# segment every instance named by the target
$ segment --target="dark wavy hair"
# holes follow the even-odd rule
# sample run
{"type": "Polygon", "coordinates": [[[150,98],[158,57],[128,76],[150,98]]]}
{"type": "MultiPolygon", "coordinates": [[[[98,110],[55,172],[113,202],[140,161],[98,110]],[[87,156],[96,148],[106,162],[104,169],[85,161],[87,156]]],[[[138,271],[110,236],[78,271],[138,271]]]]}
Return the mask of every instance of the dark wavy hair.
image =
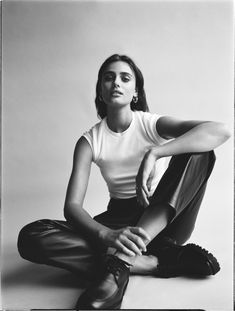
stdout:
{"type": "Polygon", "coordinates": [[[145,92],[144,87],[144,79],[142,74],[140,70],[136,65],[132,59],[125,55],[114,54],[105,60],[103,64],[102,64],[98,73],[98,80],[96,86],[96,94],[95,103],[97,111],[98,116],[102,119],[107,116],[107,108],[105,103],[102,99],[101,94],[101,83],[103,74],[107,66],[111,63],[118,61],[122,61],[127,63],[131,68],[134,71],[136,80],[136,89],[138,93],[138,99],[136,103],[132,100],[131,105],[131,110],[135,110],[144,111],[144,112],[149,111],[149,108],[147,104],[145,92]]]}

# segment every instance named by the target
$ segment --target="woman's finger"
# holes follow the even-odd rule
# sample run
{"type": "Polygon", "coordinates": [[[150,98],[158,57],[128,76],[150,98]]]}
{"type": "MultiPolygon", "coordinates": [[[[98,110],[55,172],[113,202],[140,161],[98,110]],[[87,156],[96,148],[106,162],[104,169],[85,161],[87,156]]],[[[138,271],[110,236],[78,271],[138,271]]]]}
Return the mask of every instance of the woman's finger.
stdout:
{"type": "Polygon", "coordinates": [[[145,239],[146,240],[151,241],[151,239],[149,235],[143,228],[139,227],[129,227],[129,230],[134,233],[140,236],[140,237],[145,239]]]}
{"type": "Polygon", "coordinates": [[[115,248],[121,252],[129,256],[134,257],[136,255],[135,252],[134,252],[130,250],[124,245],[119,241],[118,240],[115,244],[115,248]]]}
{"type": "Polygon", "coordinates": [[[143,250],[141,251],[146,251],[146,246],[142,238],[138,235],[134,234],[130,231],[129,234],[127,234],[128,239],[135,243],[136,246],[137,244],[138,249],[143,250]]]}
{"type": "Polygon", "coordinates": [[[146,196],[142,189],[138,188],[137,188],[136,192],[137,196],[137,202],[142,206],[146,207],[148,205],[145,198],[146,198],[146,196]]]}
{"type": "Polygon", "coordinates": [[[150,173],[148,178],[147,181],[147,187],[149,192],[150,192],[153,178],[155,173],[156,167],[155,169],[155,165],[154,167],[150,173]]]}
{"type": "Polygon", "coordinates": [[[143,182],[141,189],[145,194],[147,198],[149,195],[149,191],[147,186],[147,182],[143,182]]]}
{"type": "Polygon", "coordinates": [[[137,255],[142,255],[140,248],[126,236],[124,234],[121,238],[121,240],[120,240],[123,245],[127,248],[128,248],[128,250],[132,251],[137,255]]]}
{"type": "Polygon", "coordinates": [[[141,192],[141,201],[143,206],[146,207],[149,205],[149,202],[145,192],[142,187],[140,194],[141,192]]]}
{"type": "Polygon", "coordinates": [[[149,193],[151,189],[151,187],[153,177],[149,177],[148,181],[147,182],[147,186],[149,193]]]}
{"type": "Polygon", "coordinates": [[[137,186],[136,189],[137,199],[138,203],[141,203],[139,204],[145,207],[149,205],[149,202],[146,194],[143,188],[137,186]]]}

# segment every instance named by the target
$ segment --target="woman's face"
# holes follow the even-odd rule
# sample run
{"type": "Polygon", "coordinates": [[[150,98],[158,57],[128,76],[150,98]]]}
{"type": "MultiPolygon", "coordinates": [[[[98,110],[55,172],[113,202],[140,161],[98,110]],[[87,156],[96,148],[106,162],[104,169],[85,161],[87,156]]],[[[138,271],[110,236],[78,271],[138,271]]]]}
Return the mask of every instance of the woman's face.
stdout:
{"type": "Polygon", "coordinates": [[[136,89],[136,79],[135,74],[129,64],[123,61],[117,61],[109,64],[106,68],[102,76],[101,85],[101,94],[103,99],[106,104],[114,107],[128,105],[130,104],[134,96],[137,94],[136,89]]]}

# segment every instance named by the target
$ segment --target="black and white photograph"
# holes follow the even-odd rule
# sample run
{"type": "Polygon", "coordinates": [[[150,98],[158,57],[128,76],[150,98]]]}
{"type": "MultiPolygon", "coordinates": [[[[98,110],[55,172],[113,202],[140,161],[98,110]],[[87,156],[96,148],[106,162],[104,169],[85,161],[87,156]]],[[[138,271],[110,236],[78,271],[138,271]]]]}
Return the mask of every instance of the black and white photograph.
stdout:
{"type": "Polygon", "coordinates": [[[233,130],[234,126],[233,39],[233,0],[126,0],[3,0],[1,4],[2,24],[2,173],[1,244],[2,248],[1,303],[3,310],[102,310],[127,309],[233,311],[233,130]]]}

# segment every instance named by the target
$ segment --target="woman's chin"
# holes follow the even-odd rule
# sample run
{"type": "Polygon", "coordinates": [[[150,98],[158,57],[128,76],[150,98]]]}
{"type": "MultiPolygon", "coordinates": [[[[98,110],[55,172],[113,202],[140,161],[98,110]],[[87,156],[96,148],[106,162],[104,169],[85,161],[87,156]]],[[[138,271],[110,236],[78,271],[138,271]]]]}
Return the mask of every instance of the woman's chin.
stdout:
{"type": "Polygon", "coordinates": [[[109,102],[106,104],[113,107],[121,106],[120,107],[130,106],[130,102],[128,102],[124,101],[119,98],[111,98],[109,102]]]}

